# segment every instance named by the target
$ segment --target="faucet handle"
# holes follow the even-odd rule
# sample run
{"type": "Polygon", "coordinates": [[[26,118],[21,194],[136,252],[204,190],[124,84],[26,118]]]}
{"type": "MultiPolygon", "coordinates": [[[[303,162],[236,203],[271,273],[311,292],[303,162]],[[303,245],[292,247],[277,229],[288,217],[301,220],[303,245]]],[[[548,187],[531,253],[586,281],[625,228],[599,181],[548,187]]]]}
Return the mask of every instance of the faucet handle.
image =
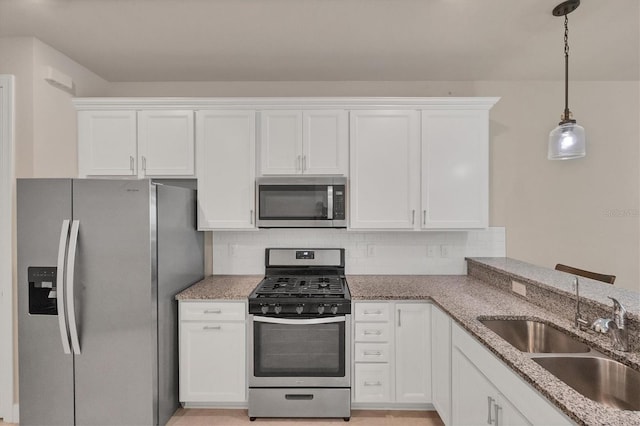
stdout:
{"type": "Polygon", "coordinates": [[[616,324],[618,328],[624,328],[626,324],[627,320],[627,311],[625,307],[616,299],[609,296],[607,297],[613,301],[613,319],[616,324]]]}

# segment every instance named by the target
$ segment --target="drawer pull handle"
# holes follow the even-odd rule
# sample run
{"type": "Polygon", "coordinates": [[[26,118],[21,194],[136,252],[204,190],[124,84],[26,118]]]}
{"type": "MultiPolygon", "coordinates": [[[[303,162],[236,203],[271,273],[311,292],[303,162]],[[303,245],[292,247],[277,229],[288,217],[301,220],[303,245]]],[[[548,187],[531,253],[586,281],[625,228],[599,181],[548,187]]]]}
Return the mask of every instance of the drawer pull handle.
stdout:
{"type": "Polygon", "coordinates": [[[219,314],[223,312],[219,309],[214,309],[216,310],[205,310],[204,313],[207,314],[219,314]]]}
{"type": "Polygon", "coordinates": [[[290,400],[312,400],[314,399],[314,395],[312,394],[285,394],[285,399],[290,400]]]}
{"type": "Polygon", "coordinates": [[[364,351],[364,355],[367,356],[380,356],[382,355],[381,351],[364,351]]]}
{"type": "Polygon", "coordinates": [[[380,310],[371,311],[365,310],[364,313],[364,315],[381,315],[382,313],[382,311],[380,310]]]}
{"type": "Polygon", "coordinates": [[[365,381],[364,384],[364,386],[382,386],[382,383],[379,381],[373,382],[369,381],[365,381]]]}
{"type": "Polygon", "coordinates": [[[380,330],[365,330],[364,333],[364,335],[376,335],[378,336],[382,334],[382,331],[380,330]]]}
{"type": "Polygon", "coordinates": [[[488,396],[487,399],[488,404],[487,413],[488,413],[487,420],[487,424],[491,425],[493,424],[492,415],[492,406],[494,402],[494,400],[492,397],[488,396]]]}
{"type": "Polygon", "coordinates": [[[204,325],[203,330],[221,330],[222,327],[220,326],[205,326],[204,325]]]}

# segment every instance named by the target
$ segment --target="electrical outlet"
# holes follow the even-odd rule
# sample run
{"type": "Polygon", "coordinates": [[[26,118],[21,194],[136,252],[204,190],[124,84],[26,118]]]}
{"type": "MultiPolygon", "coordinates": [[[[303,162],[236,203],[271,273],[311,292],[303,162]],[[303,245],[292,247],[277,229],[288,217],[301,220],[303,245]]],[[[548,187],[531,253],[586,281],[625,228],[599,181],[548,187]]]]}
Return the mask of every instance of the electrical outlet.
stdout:
{"type": "Polygon", "coordinates": [[[441,253],[441,257],[446,258],[450,256],[451,247],[448,245],[441,245],[440,248],[441,253]]]}
{"type": "Polygon", "coordinates": [[[517,281],[513,280],[511,281],[512,287],[512,291],[524,297],[526,297],[526,285],[517,281]]]}
{"type": "Polygon", "coordinates": [[[229,256],[233,258],[237,257],[238,244],[229,244],[228,248],[229,254],[229,256]]]}
{"type": "Polygon", "coordinates": [[[368,244],[367,247],[367,256],[370,257],[374,257],[375,255],[375,245],[373,244],[368,244]]]}

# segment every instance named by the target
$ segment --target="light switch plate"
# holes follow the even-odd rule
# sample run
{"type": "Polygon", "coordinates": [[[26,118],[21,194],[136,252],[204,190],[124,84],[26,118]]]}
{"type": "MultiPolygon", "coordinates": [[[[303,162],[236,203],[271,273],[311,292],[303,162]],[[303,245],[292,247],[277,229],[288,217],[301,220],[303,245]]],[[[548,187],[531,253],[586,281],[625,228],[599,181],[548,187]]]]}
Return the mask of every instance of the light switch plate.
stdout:
{"type": "Polygon", "coordinates": [[[511,281],[512,287],[512,291],[524,297],[526,297],[526,285],[517,281],[513,280],[511,281]]]}

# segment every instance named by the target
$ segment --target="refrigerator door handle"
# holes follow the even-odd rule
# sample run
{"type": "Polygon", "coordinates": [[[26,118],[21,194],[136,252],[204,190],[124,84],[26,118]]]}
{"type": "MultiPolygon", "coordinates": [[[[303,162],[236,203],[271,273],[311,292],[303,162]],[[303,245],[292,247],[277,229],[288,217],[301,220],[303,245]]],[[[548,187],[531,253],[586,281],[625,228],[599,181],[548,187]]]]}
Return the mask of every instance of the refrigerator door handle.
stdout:
{"type": "Polygon", "coordinates": [[[65,354],[71,354],[71,350],[70,345],[66,318],[64,298],[65,294],[64,284],[65,272],[65,258],[69,234],[70,220],[63,220],[60,234],[57,264],[57,274],[56,283],[58,320],[63,350],[65,354]]]}
{"type": "Polygon", "coordinates": [[[73,220],[70,233],[69,242],[69,248],[67,258],[67,291],[66,295],[67,307],[67,313],[69,325],[69,330],[74,354],[80,354],[80,347],[76,322],[74,295],[74,275],[79,224],[79,220],[73,220]]]}

